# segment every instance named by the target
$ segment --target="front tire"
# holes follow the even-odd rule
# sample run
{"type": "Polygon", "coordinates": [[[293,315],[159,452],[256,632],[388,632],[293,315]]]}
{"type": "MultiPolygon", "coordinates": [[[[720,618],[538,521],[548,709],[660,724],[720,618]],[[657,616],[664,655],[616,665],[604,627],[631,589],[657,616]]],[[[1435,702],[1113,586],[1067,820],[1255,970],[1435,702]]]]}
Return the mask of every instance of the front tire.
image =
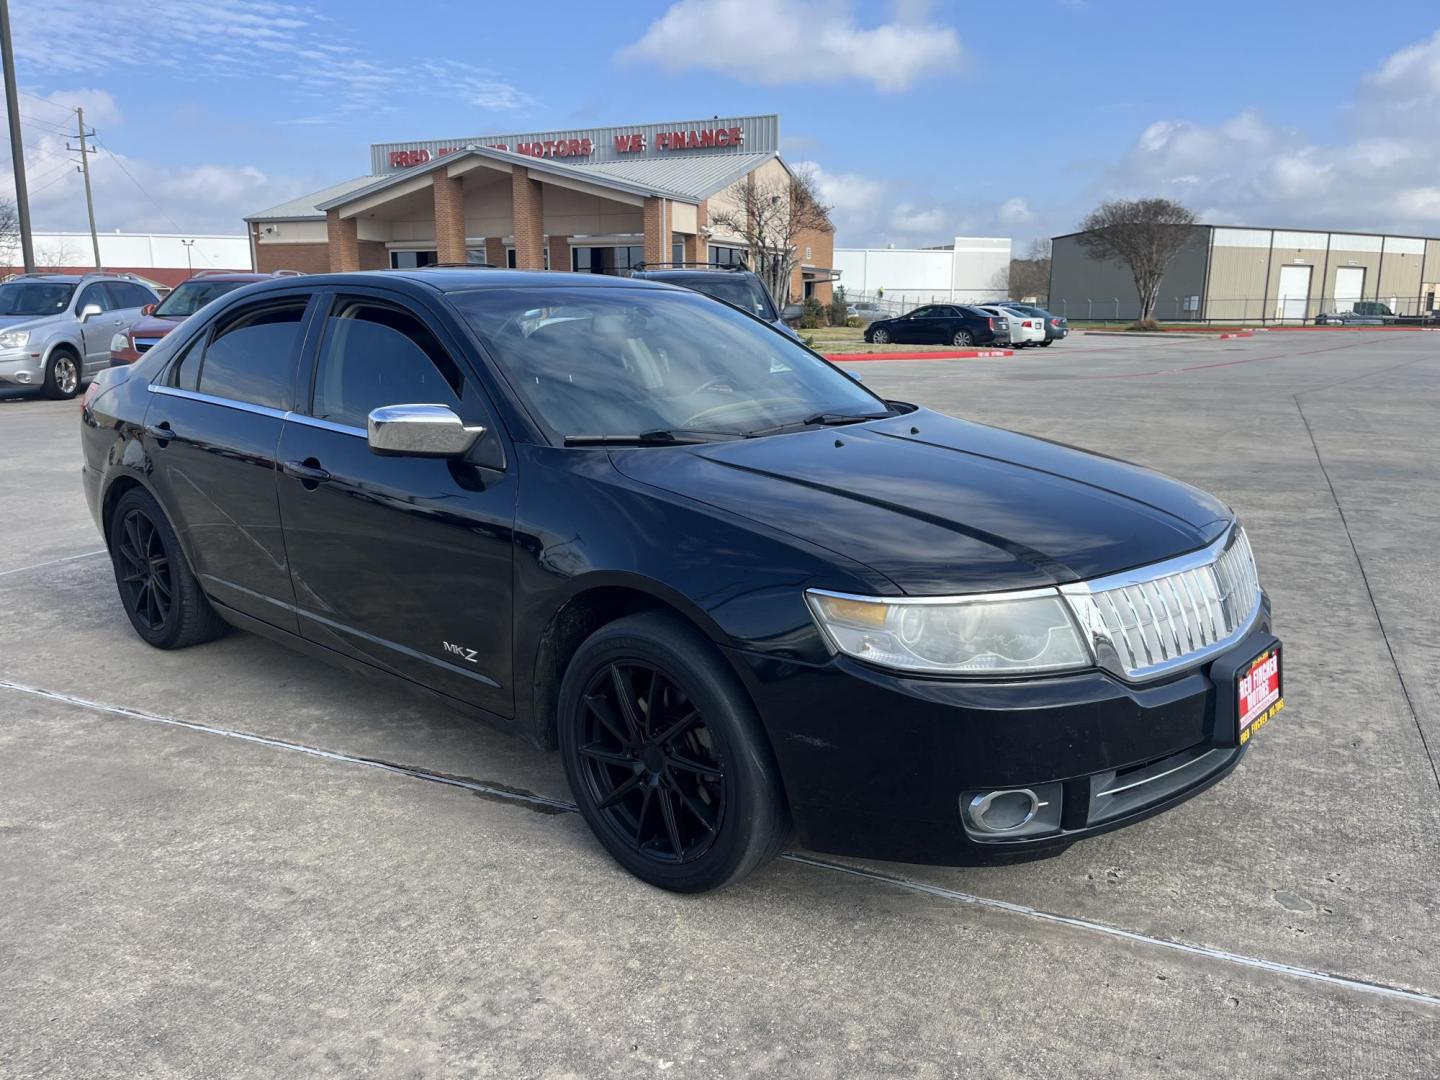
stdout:
{"type": "Polygon", "coordinates": [[[177,537],[156,500],[142,488],[134,488],[122,495],[110,519],[109,546],[117,584],[125,611],[136,633],[151,646],[168,650],[188,647],[221,637],[227,627],[205,597],[181,550],[177,537]]]}
{"type": "Polygon", "coordinates": [[[887,330],[883,328],[879,328],[870,332],[868,336],[868,340],[875,344],[888,344],[891,340],[887,330]]]}
{"type": "Polygon", "coordinates": [[[81,366],[78,357],[66,348],[56,348],[52,352],[46,366],[43,386],[44,394],[49,398],[56,400],[72,399],[77,395],[81,381],[81,366]]]}
{"type": "Polygon", "coordinates": [[[955,332],[952,338],[952,345],[959,347],[966,348],[971,347],[974,343],[973,335],[968,331],[964,330],[960,330],[955,332]]]}
{"type": "Polygon", "coordinates": [[[562,680],[558,713],[560,750],[569,783],[582,815],[604,847],[626,869],[651,885],[678,892],[702,892],[736,882],[776,856],[790,835],[789,817],[770,747],[748,695],[712,644],[687,624],[670,615],[651,612],[624,617],[599,629],[577,651],[562,680]]]}
{"type": "Polygon", "coordinates": [[[1049,339],[1042,341],[1036,343],[1041,347],[1048,347],[1053,344],[1053,341],[1049,339]]]}

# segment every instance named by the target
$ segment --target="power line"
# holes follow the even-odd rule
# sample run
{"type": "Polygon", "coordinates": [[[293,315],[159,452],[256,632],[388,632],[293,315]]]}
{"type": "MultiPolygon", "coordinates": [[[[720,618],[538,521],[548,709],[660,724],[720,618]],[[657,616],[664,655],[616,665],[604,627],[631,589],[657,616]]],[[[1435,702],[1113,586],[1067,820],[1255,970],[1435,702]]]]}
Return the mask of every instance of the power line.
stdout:
{"type": "MultiPolygon", "coordinates": [[[[163,207],[139,182],[130,172],[118,155],[106,145],[100,143],[97,138],[95,145],[106,153],[136,188],[157,210],[165,220],[169,222],[177,234],[185,232],[163,207]]],[[[200,257],[204,262],[211,262],[202,249],[200,257]]]]}

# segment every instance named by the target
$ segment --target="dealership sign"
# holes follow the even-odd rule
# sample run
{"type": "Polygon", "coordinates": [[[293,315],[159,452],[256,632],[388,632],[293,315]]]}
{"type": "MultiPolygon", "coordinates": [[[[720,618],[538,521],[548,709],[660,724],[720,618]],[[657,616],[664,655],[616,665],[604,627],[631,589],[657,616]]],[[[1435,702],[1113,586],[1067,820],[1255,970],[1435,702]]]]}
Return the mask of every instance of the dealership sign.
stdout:
{"type": "Polygon", "coordinates": [[[440,157],[477,147],[499,149],[535,158],[598,161],[668,156],[680,153],[722,154],[769,151],[778,148],[778,118],[773,115],[698,122],[687,122],[507,136],[492,136],[459,140],[382,144],[372,145],[372,162],[377,172],[392,172],[430,163],[440,157]]]}

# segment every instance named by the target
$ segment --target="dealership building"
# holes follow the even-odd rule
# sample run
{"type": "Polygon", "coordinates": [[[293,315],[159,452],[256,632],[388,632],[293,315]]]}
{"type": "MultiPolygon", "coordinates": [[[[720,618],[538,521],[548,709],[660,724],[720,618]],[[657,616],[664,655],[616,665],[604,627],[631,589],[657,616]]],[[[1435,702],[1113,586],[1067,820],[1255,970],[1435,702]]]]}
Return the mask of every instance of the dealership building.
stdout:
{"type": "MultiPolygon", "coordinates": [[[[320,272],[474,263],[521,268],[620,273],[643,262],[737,263],[745,258],[746,240],[735,225],[745,184],[752,177],[762,191],[788,192],[789,168],[779,155],[779,117],[764,115],[652,124],[377,144],[371,147],[369,172],[246,217],[257,268],[320,272]]],[[[813,230],[797,238],[798,265],[791,279],[791,298],[829,299],[833,257],[833,230],[813,230]]]]}
{"type": "MultiPolygon", "coordinates": [[[[1440,237],[1202,225],[1186,227],[1186,244],[1168,267],[1161,284],[1156,316],[1164,320],[1215,320],[1253,322],[1304,322],[1319,314],[1350,311],[1357,301],[1380,301],[1399,314],[1424,314],[1435,310],[1440,276],[1440,237]]],[[[1090,255],[1081,241],[1084,234],[1076,233],[1053,238],[1049,308],[1070,318],[1135,320],[1139,312],[1138,296],[1128,267],[1090,255]]]]}

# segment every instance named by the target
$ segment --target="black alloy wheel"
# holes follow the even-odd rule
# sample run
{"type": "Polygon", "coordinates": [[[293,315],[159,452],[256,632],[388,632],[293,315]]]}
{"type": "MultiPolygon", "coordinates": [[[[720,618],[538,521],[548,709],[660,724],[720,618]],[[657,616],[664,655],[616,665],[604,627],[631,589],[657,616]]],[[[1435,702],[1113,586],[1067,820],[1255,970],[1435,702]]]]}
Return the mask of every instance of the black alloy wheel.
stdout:
{"type": "Polygon", "coordinates": [[[157,528],[144,509],[137,508],[129,511],[119,523],[120,527],[115,551],[124,566],[119,578],[119,585],[127,610],[143,630],[151,634],[162,634],[171,617],[174,604],[175,590],[172,568],[157,528]]]}
{"type": "Polygon", "coordinates": [[[870,340],[876,344],[888,344],[890,341],[890,336],[888,332],[885,328],[881,327],[873,330],[870,336],[870,340]]]}
{"type": "Polygon", "coordinates": [[[160,505],[145,489],[133,488],[121,495],[110,518],[108,538],[113,568],[123,607],[136,633],[150,645],[165,649],[182,648],[220,637],[228,627],[207,600],[160,505]]]}
{"type": "Polygon", "coordinates": [[[698,707],[671,677],[649,663],[616,661],[594,673],[582,699],[586,712],[578,748],[585,783],[597,809],[606,812],[612,825],[638,853],[663,862],[685,862],[703,855],[717,836],[725,817],[725,769],[698,707]]]}
{"type": "Polygon", "coordinates": [[[702,892],[740,880],[780,852],[790,833],[789,815],[772,751],[749,696],[713,643],[674,615],[653,611],[623,617],[600,628],[576,650],[561,684],[557,715],[560,750],[570,786],[583,817],[605,849],[631,873],[654,886],[680,892],[702,892]]]}
{"type": "Polygon", "coordinates": [[[957,330],[952,337],[952,345],[959,347],[968,347],[973,345],[974,341],[973,337],[969,331],[963,330],[957,330]]]}

